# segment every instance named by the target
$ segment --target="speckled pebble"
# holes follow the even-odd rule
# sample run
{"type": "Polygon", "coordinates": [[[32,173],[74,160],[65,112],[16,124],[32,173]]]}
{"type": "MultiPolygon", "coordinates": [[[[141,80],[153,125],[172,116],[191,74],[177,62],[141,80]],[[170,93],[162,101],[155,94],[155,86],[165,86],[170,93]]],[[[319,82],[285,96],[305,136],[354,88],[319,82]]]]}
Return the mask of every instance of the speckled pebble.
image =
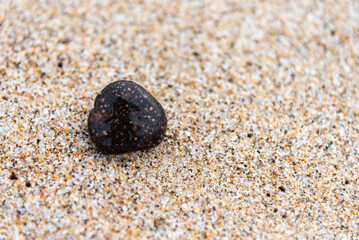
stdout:
{"type": "Polygon", "coordinates": [[[167,120],[165,112],[160,103],[147,91],[139,85],[131,81],[122,80],[111,83],[100,92],[96,97],[94,107],[89,114],[88,123],[88,129],[92,140],[96,145],[99,150],[109,153],[123,153],[155,147],[163,140],[167,126],[167,120]]]}

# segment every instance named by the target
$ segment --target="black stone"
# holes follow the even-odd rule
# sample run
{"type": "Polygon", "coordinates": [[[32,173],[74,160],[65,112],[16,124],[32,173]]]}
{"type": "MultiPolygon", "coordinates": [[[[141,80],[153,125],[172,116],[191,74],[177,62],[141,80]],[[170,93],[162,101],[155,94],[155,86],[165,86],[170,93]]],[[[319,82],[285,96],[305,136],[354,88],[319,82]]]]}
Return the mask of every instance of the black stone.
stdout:
{"type": "Polygon", "coordinates": [[[16,172],[11,172],[10,177],[9,175],[9,179],[13,180],[17,180],[18,178],[16,174],[14,173],[16,172]]]}
{"type": "Polygon", "coordinates": [[[160,103],[147,91],[139,85],[131,81],[120,80],[112,83],[105,87],[97,96],[95,100],[94,107],[89,114],[88,123],[88,128],[91,139],[99,150],[108,153],[125,153],[155,147],[163,140],[167,126],[167,120],[165,112],[160,103]]]}

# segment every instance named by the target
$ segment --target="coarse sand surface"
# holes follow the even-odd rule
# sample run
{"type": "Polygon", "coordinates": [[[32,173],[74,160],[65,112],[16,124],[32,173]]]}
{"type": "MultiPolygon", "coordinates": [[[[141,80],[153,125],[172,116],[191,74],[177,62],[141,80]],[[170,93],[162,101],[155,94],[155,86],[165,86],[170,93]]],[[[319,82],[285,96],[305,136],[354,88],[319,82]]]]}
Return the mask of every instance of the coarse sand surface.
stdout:
{"type": "Polygon", "coordinates": [[[202,0],[0,0],[0,239],[239,239],[305,239],[359,239],[359,0],[325,0],[321,1],[273,0],[269,1],[202,0]],[[164,107],[168,120],[168,128],[164,141],[154,149],[116,155],[106,155],[96,150],[87,132],[87,119],[97,93],[110,83],[119,79],[132,80],[148,90],[164,107]]]}

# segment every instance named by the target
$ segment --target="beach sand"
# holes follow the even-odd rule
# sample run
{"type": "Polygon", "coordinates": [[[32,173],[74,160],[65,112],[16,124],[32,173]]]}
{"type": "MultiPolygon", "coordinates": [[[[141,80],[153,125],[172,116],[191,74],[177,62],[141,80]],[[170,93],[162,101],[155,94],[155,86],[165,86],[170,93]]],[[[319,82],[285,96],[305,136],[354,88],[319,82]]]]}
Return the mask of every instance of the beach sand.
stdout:
{"type": "Polygon", "coordinates": [[[98,0],[80,1],[52,0],[0,0],[0,239],[139,239],[152,238],[185,239],[286,239],[291,238],[358,239],[359,205],[359,1],[297,1],[293,0],[253,1],[133,0],[123,1],[98,0]],[[132,80],[144,87],[163,105],[169,121],[165,140],[157,147],[149,150],[117,155],[105,155],[96,150],[87,133],[87,119],[97,93],[109,83],[121,79],[132,80]]]}

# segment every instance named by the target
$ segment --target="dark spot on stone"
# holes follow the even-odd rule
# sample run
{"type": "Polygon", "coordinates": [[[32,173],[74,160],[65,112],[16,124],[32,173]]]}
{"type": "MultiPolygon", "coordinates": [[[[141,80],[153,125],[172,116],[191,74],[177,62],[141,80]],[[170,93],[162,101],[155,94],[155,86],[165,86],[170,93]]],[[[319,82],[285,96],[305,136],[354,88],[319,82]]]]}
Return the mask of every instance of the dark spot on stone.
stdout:
{"type": "Polygon", "coordinates": [[[63,67],[63,62],[61,61],[59,61],[57,65],[60,69],[61,68],[63,67]]]}
{"type": "Polygon", "coordinates": [[[270,197],[271,196],[270,193],[265,194],[268,196],[266,197],[270,197]]]}
{"type": "Polygon", "coordinates": [[[345,180],[345,184],[349,184],[351,182],[349,180],[345,180]]]}
{"type": "Polygon", "coordinates": [[[88,118],[88,129],[91,139],[99,150],[108,153],[125,153],[154,147],[158,145],[164,138],[167,126],[167,120],[164,109],[158,101],[147,91],[139,85],[131,81],[120,80],[112,83],[105,87],[97,96],[95,100],[94,107],[91,111],[88,118]]]}
{"type": "Polygon", "coordinates": [[[280,191],[285,192],[286,191],[284,187],[282,186],[280,186],[279,189],[280,191]]]}
{"type": "Polygon", "coordinates": [[[16,174],[14,173],[16,172],[11,172],[10,176],[9,177],[10,180],[17,180],[18,178],[16,174]]]}
{"type": "Polygon", "coordinates": [[[247,136],[249,138],[253,137],[253,133],[248,133],[247,136]]]}
{"type": "Polygon", "coordinates": [[[25,186],[27,187],[31,187],[31,183],[28,181],[26,181],[25,186]]]}
{"type": "Polygon", "coordinates": [[[278,210],[277,208],[273,208],[275,209],[273,210],[275,213],[279,211],[278,210]]]}

